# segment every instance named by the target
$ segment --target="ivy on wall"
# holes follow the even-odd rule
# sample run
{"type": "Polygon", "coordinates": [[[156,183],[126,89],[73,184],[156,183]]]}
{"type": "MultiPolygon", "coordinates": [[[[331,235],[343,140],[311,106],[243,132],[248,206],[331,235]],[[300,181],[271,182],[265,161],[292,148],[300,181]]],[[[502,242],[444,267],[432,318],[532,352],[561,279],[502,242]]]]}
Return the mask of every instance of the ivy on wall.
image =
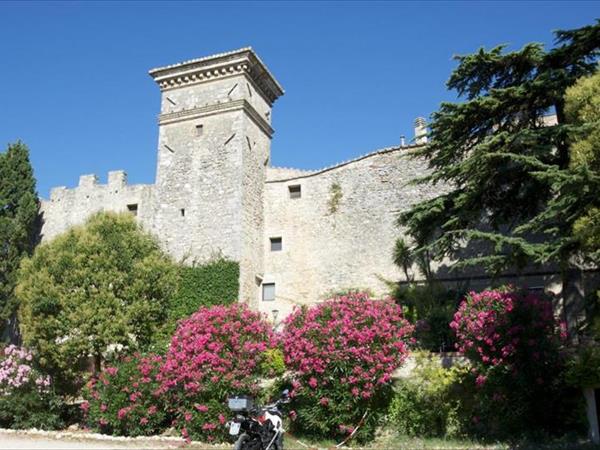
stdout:
{"type": "Polygon", "coordinates": [[[203,306],[207,306],[231,304],[237,301],[239,290],[239,263],[221,258],[203,265],[192,267],[181,267],[180,272],[180,280],[179,287],[172,300],[170,311],[170,319],[177,320],[189,316],[203,306]]]}
{"type": "Polygon", "coordinates": [[[163,351],[168,347],[171,337],[175,330],[179,320],[190,316],[200,308],[205,306],[222,305],[228,305],[237,302],[239,291],[239,263],[222,258],[218,258],[203,265],[190,267],[184,266],[179,267],[179,282],[177,292],[171,297],[168,314],[168,319],[162,329],[155,337],[153,350],[159,352],[163,351]]]}

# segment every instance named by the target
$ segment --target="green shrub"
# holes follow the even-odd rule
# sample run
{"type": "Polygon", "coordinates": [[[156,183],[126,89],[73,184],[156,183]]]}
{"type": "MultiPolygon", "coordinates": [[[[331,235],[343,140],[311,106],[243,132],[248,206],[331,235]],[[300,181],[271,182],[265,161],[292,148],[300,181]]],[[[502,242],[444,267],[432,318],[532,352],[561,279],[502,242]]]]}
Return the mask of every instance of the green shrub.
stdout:
{"type": "Polygon", "coordinates": [[[581,349],[567,364],[566,379],[569,385],[577,387],[595,387],[600,386],[600,348],[591,346],[581,349]]]}
{"type": "Polygon", "coordinates": [[[438,358],[425,352],[415,353],[416,361],[416,367],[409,378],[398,381],[395,387],[394,396],[390,405],[388,417],[390,425],[402,435],[413,436],[442,437],[459,435],[459,421],[457,414],[459,400],[455,392],[455,387],[459,380],[462,373],[466,370],[464,366],[457,366],[450,368],[443,368],[438,358]]]}
{"type": "Polygon", "coordinates": [[[268,377],[277,377],[281,376],[285,373],[286,367],[283,353],[281,349],[277,348],[265,350],[264,360],[261,364],[261,370],[264,375],[268,377]]]}
{"type": "Polygon", "coordinates": [[[96,371],[100,370],[103,360],[109,351],[116,348],[125,350],[142,349],[152,343],[157,331],[163,326],[167,317],[169,301],[177,286],[176,267],[160,248],[155,238],[143,231],[130,214],[98,213],[90,218],[84,225],[75,227],[52,240],[37,247],[32,257],[24,259],[19,272],[17,295],[21,302],[19,313],[21,329],[25,344],[39,354],[41,367],[50,373],[61,392],[74,392],[84,380],[84,362],[92,355],[96,371]]]}
{"type": "Polygon", "coordinates": [[[398,285],[392,295],[397,303],[404,307],[406,317],[415,327],[414,336],[417,342],[417,346],[427,351],[453,351],[456,340],[454,335],[448,325],[452,320],[455,312],[461,300],[464,296],[465,290],[461,288],[457,289],[448,289],[439,283],[431,282],[424,285],[398,285]]]}

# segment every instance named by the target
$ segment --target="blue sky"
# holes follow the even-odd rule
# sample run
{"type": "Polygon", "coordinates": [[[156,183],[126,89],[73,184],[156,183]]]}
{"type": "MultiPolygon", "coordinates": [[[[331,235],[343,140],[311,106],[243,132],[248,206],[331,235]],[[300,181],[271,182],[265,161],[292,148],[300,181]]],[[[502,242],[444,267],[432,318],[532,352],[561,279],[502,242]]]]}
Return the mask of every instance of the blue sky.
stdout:
{"type": "Polygon", "coordinates": [[[75,186],[81,173],[97,173],[104,182],[108,170],[125,169],[131,183],[153,183],[155,171],[159,91],[146,72],[151,68],[251,45],[287,91],[275,104],[273,113],[274,137],[272,147],[272,165],[318,169],[383,147],[397,145],[402,134],[412,137],[412,122],[416,116],[428,116],[442,101],[454,98],[444,87],[454,65],[452,56],[503,43],[515,49],[532,40],[552,45],[552,30],[574,28],[590,23],[600,15],[599,2],[539,2],[379,2],[319,3],[315,2],[209,3],[174,2],[94,3],[0,3],[0,142],[3,146],[20,138],[29,145],[40,196],[47,197],[50,188],[57,185],[75,186]]]}

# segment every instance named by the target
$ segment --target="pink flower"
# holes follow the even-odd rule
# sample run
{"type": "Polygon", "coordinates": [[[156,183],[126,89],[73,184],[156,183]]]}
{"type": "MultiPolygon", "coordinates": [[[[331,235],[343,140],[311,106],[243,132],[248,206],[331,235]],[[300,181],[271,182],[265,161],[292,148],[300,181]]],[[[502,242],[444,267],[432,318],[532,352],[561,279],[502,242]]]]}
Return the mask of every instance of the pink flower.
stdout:
{"type": "Polygon", "coordinates": [[[105,412],[107,409],[107,405],[105,404],[101,404],[100,406],[100,410],[101,412],[105,412]]]}
{"type": "Polygon", "coordinates": [[[208,412],[208,407],[205,405],[194,405],[195,408],[200,412],[208,412]]]}
{"type": "Polygon", "coordinates": [[[328,406],[329,402],[329,399],[326,397],[322,397],[321,399],[320,397],[319,403],[323,406],[328,406]]]}
{"type": "Polygon", "coordinates": [[[118,411],[117,416],[119,420],[123,420],[127,413],[128,413],[129,409],[127,408],[122,408],[118,411]]]}
{"type": "Polygon", "coordinates": [[[308,382],[309,386],[313,388],[313,389],[316,388],[318,383],[316,378],[312,377],[311,377],[308,382]]]}
{"type": "Polygon", "coordinates": [[[486,380],[486,376],[482,375],[478,375],[476,379],[476,385],[479,387],[483,386],[485,384],[486,380]]]}
{"type": "Polygon", "coordinates": [[[83,401],[85,402],[81,403],[80,408],[85,413],[87,414],[89,410],[90,406],[89,402],[87,401],[83,401]]]}
{"type": "Polygon", "coordinates": [[[143,425],[149,424],[148,423],[148,418],[144,417],[143,416],[140,420],[140,424],[143,425]]]}

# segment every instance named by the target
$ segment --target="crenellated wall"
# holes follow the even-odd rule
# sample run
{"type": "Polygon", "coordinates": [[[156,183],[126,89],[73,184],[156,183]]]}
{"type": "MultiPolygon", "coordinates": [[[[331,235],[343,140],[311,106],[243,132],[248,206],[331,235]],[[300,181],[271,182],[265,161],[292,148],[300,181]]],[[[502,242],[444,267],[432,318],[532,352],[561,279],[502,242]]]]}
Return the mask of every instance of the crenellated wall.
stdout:
{"type": "Polygon", "coordinates": [[[78,187],[69,189],[63,186],[51,189],[50,200],[41,200],[41,211],[43,223],[42,232],[42,241],[47,241],[64,232],[73,226],[82,224],[93,214],[100,211],[129,212],[137,215],[138,219],[143,226],[150,229],[154,213],[153,185],[127,185],[127,174],[123,171],[111,171],[108,175],[108,183],[100,184],[97,176],[93,174],[80,176],[78,187]],[[137,205],[137,211],[131,211],[133,205],[137,205]]]}

